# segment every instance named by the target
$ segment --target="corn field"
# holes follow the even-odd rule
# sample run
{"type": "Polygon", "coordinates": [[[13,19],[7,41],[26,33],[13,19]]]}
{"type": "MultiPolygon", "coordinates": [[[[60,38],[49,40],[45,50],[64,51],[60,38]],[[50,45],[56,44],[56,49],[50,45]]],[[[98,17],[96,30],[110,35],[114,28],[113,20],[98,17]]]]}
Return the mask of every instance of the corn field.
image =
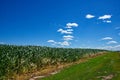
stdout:
{"type": "Polygon", "coordinates": [[[66,63],[73,62],[80,59],[81,58],[85,55],[88,54],[88,55],[91,54],[95,54],[99,52],[105,51],[106,50],[92,49],[84,49],[74,48],[76,49],[68,48],[52,48],[48,47],[32,46],[23,46],[7,45],[0,45],[0,80],[5,80],[9,78],[10,78],[16,74],[30,73],[31,72],[37,70],[39,70],[44,67],[50,65],[57,65],[59,63],[66,63]]]}

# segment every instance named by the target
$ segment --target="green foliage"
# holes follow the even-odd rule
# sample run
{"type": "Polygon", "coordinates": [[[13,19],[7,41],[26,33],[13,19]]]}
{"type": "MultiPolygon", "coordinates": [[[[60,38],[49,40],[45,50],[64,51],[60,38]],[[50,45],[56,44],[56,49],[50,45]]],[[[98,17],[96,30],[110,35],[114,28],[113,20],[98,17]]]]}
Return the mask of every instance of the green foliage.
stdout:
{"type": "Polygon", "coordinates": [[[90,59],[86,62],[85,62],[78,64],[73,65],[67,68],[65,68],[60,72],[56,74],[42,79],[43,80],[120,80],[120,54],[116,52],[110,52],[110,53],[99,56],[98,56],[95,58],[90,59]],[[103,79],[106,77],[111,76],[109,75],[113,75],[112,79],[103,79]]]}
{"type": "Polygon", "coordinates": [[[19,74],[31,72],[35,70],[38,70],[45,66],[52,65],[56,65],[57,63],[61,63],[72,62],[77,60],[81,58],[82,57],[84,56],[82,55],[89,54],[93,54],[104,51],[106,50],[92,49],[80,49],[64,48],[52,48],[48,47],[32,46],[23,46],[7,45],[0,45],[0,79],[5,79],[10,78],[15,74],[19,74]]]}

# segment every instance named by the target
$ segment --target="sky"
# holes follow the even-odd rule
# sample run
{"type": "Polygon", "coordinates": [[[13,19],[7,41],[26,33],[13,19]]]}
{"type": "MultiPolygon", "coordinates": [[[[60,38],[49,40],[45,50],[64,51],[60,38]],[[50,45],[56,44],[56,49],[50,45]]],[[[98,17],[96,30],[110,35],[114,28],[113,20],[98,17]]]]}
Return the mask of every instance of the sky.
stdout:
{"type": "Polygon", "coordinates": [[[0,44],[4,44],[23,45],[32,45],[45,46],[56,47],[77,48],[94,48],[105,49],[116,50],[120,50],[120,5],[119,7],[120,0],[68,0],[0,0],[0,44]]]}

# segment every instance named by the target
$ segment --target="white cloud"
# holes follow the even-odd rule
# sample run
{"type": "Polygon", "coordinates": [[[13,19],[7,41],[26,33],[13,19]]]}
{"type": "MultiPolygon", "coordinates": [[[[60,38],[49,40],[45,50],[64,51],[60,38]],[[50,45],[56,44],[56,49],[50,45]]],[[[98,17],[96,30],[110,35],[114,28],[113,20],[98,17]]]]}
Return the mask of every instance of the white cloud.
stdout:
{"type": "MultiPolygon", "coordinates": [[[[115,48],[117,48],[120,47],[120,45],[116,45],[115,48]]],[[[120,48],[119,48],[119,49],[120,49],[120,48]]]]}
{"type": "Polygon", "coordinates": [[[94,18],[96,16],[89,14],[87,14],[86,17],[88,19],[94,18]]]}
{"type": "Polygon", "coordinates": [[[64,46],[69,46],[71,43],[67,41],[59,42],[57,42],[53,40],[48,40],[47,42],[51,43],[51,45],[55,45],[64,46]]]}
{"type": "Polygon", "coordinates": [[[112,38],[110,37],[105,37],[100,40],[112,40],[112,38]]]}
{"type": "Polygon", "coordinates": [[[119,50],[120,52],[120,45],[117,45],[113,47],[114,49],[115,50],[119,50]]]}
{"type": "Polygon", "coordinates": [[[101,16],[97,19],[103,19],[101,20],[108,19],[109,19],[113,16],[111,15],[104,15],[102,16],[101,16]]]}
{"type": "Polygon", "coordinates": [[[58,29],[57,33],[58,32],[61,32],[63,34],[72,34],[73,32],[69,30],[58,29]]]}
{"type": "Polygon", "coordinates": [[[53,40],[48,40],[47,42],[52,43],[56,42],[53,40]]]}
{"type": "Polygon", "coordinates": [[[107,23],[111,23],[113,21],[109,20],[104,20],[103,22],[107,23]]]}
{"type": "Polygon", "coordinates": [[[60,44],[62,46],[69,46],[70,44],[70,42],[66,41],[62,41],[64,42],[58,42],[58,44],[60,44]]]}
{"type": "Polygon", "coordinates": [[[72,29],[67,29],[67,31],[71,32],[72,31],[74,30],[72,29]]]}
{"type": "Polygon", "coordinates": [[[107,44],[115,44],[119,42],[116,41],[111,41],[107,42],[107,44]]]}
{"type": "Polygon", "coordinates": [[[58,43],[56,41],[52,40],[51,40],[46,41],[52,44],[50,45],[56,45],[58,43]]]}
{"type": "Polygon", "coordinates": [[[114,47],[110,46],[105,46],[103,47],[99,47],[96,49],[103,49],[110,50],[114,47]]]}
{"type": "Polygon", "coordinates": [[[73,40],[74,36],[68,35],[67,36],[63,36],[63,40],[70,41],[68,40],[73,40]]]}
{"type": "Polygon", "coordinates": [[[107,46],[99,48],[100,49],[104,49],[111,50],[115,50],[113,51],[119,50],[120,52],[120,45],[115,45],[117,46],[107,46]]]}
{"type": "Polygon", "coordinates": [[[52,40],[51,40],[46,41],[52,44],[50,45],[53,45],[61,47],[69,46],[71,44],[70,40],[73,40],[74,36],[70,35],[73,34],[73,29],[72,28],[74,27],[78,27],[78,24],[76,23],[67,23],[65,28],[67,29],[63,29],[61,28],[56,31],[59,32],[63,34],[67,34],[62,37],[63,39],[62,40],[64,41],[60,41],[60,42],[52,40]]]}
{"type": "Polygon", "coordinates": [[[78,27],[78,24],[76,23],[67,23],[66,26],[66,28],[78,27]]]}

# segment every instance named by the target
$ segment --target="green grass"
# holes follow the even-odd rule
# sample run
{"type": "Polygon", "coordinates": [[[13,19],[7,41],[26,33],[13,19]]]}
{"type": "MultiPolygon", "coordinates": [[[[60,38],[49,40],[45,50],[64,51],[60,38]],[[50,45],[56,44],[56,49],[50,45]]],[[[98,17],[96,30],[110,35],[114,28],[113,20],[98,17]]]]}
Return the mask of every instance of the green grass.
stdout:
{"type": "Polygon", "coordinates": [[[78,64],[73,65],[68,68],[63,69],[60,73],[41,79],[43,80],[102,80],[102,78],[98,78],[96,77],[103,76],[107,76],[111,74],[115,77],[112,78],[112,80],[120,80],[120,53],[114,52],[109,52],[109,53],[99,56],[95,57],[97,58],[90,59],[86,62],[85,62],[78,64]]]}

